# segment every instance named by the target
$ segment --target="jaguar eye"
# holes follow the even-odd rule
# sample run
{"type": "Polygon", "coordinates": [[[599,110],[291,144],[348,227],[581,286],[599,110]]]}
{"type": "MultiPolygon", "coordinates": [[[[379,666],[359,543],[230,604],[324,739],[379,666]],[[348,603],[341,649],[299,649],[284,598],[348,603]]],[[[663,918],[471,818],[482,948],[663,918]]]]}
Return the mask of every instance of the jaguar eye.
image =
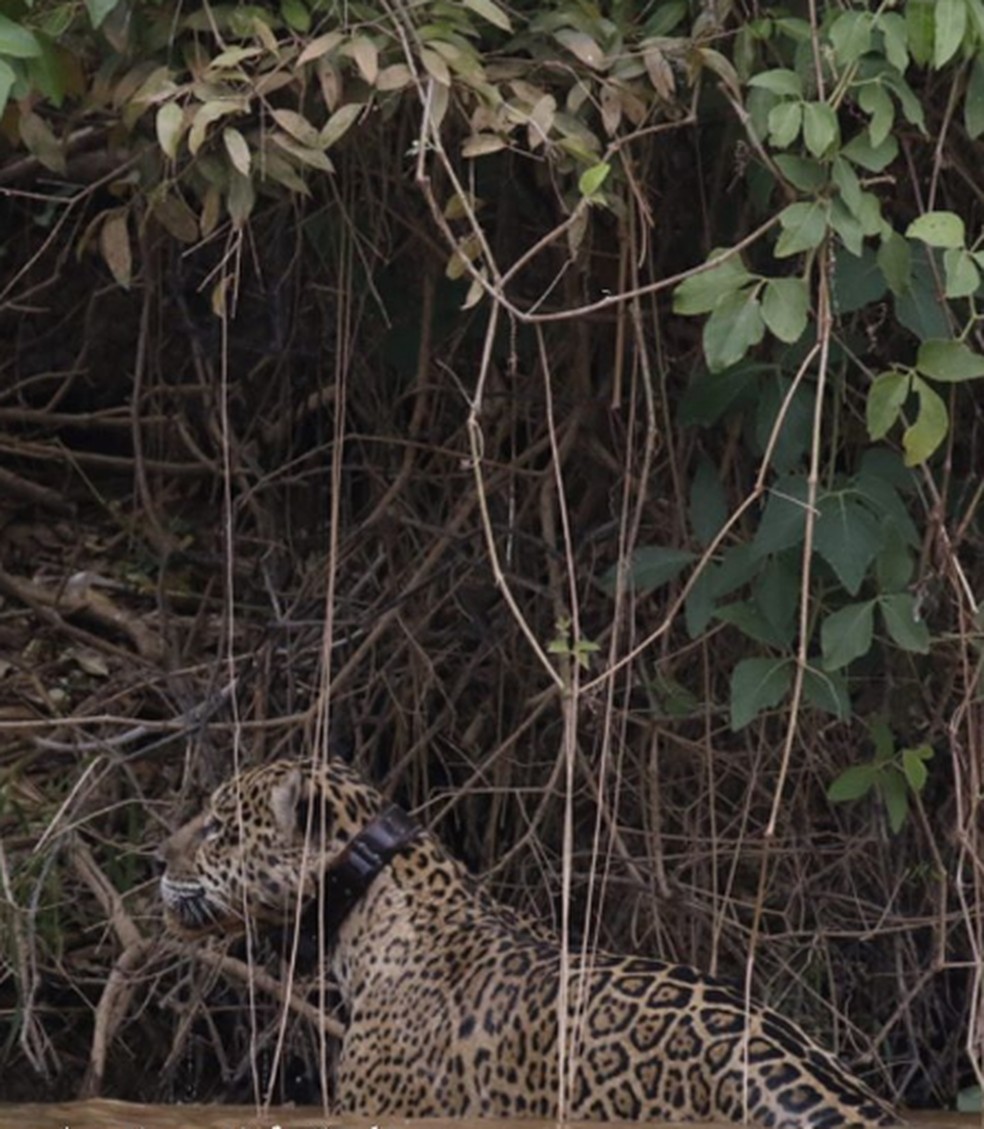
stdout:
{"type": "Polygon", "coordinates": [[[213,841],[221,835],[223,828],[221,821],[214,817],[210,817],[206,819],[202,832],[203,838],[207,841],[213,841]]]}

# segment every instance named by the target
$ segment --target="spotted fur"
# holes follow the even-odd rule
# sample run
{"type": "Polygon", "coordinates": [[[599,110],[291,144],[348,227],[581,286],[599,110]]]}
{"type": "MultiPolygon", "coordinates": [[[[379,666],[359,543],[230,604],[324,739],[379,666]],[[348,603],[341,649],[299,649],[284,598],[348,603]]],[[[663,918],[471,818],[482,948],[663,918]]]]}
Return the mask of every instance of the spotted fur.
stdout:
{"type": "MultiPolygon", "coordinates": [[[[337,1112],[365,1116],[557,1116],[561,949],[554,935],[496,903],[430,835],[424,831],[381,872],[340,928],[330,947],[330,965],[349,1014],[335,1084],[337,1112]]],[[[773,1129],[833,1129],[897,1125],[891,1111],[792,1022],[763,1007],[747,1008],[740,992],[685,965],[603,953],[570,960],[567,1024],[568,1116],[574,1119],[678,1120],[745,1119],[773,1129]]],[[[162,849],[168,866],[160,887],[169,924],[184,936],[243,930],[247,919],[282,923],[297,905],[317,897],[318,875],[385,806],[381,795],[341,763],[312,766],[279,762],[246,771],[218,788],[204,813],[176,833],[162,849]]]]}

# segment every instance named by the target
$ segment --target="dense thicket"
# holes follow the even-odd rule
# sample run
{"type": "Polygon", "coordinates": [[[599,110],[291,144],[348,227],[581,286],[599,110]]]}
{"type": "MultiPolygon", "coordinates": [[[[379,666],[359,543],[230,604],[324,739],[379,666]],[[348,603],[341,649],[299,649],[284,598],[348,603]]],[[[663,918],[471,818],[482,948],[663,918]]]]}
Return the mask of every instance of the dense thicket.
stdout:
{"type": "Polygon", "coordinates": [[[327,740],[428,821],[508,900],[556,920],[568,898],[576,933],[605,946],[661,953],[740,977],[754,964],[755,992],[807,1024],[890,1095],[914,1104],[952,1103],[982,1068],[984,859],[979,594],[983,590],[980,301],[984,135],[984,0],[762,4],[754,0],[355,3],[0,0],[0,726],[1,1098],[98,1091],[130,1098],[249,1097],[272,1078],[275,1094],[317,1098],[318,1024],[297,988],[285,1055],[278,1054],[279,965],[272,945],[249,1024],[243,950],[183,949],[162,937],[151,864],[155,844],[236,763],[310,751],[329,719],[327,740]]]}

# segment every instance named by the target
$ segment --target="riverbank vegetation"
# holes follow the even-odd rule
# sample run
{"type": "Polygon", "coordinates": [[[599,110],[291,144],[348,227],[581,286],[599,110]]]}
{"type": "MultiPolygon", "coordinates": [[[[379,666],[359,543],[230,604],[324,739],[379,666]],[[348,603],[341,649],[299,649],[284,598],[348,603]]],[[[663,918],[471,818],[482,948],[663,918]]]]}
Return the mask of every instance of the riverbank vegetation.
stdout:
{"type": "Polygon", "coordinates": [[[980,1078],[984,1021],[984,876],[980,597],[984,589],[981,300],[984,101],[983,0],[766,4],[757,0],[553,0],[175,3],[171,0],[0,0],[0,1019],[0,1099],[101,1094],[139,1100],[319,1098],[319,1032],[335,1030],[303,983],[285,987],[277,949],[183,947],[163,937],[152,859],[156,845],[234,765],[323,747],[351,759],[436,830],[505,900],[559,924],[570,905],[571,942],[661,954],[752,981],[755,993],[806,1025],[890,1097],[920,1107],[952,1104],[980,1078]]]}

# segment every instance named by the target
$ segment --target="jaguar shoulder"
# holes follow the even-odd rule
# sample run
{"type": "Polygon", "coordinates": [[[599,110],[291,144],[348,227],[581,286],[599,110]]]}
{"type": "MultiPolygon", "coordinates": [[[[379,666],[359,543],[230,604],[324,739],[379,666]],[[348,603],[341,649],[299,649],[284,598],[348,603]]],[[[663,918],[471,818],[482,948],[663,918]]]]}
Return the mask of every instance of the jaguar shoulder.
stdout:
{"type": "Polygon", "coordinates": [[[328,957],[348,1014],[334,1085],[337,1112],[368,1116],[538,1116],[558,1116],[560,1040],[564,1031],[566,1112],[572,1120],[747,1120],[774,1129],[829,1129],[897,1125],[891,1110],[798,1027],[770,1009],[747,1006],[741,992],[688,966],[608,953],[568,958],[565,1014],[561,1023],[561,948],[548,929],[529,923],[491,898],[433,836],[388,807],[379,792],[338,761],[317,766],[281,761],[243,772],[218,788],[202,814],[175,833],[162,849],[167,866],[160,888],[169,925],[184,935],[242,931],[250,921],[283,923],[300,901],[312,902],[324,891],[324,916],[331,933],[328,957]]]}

